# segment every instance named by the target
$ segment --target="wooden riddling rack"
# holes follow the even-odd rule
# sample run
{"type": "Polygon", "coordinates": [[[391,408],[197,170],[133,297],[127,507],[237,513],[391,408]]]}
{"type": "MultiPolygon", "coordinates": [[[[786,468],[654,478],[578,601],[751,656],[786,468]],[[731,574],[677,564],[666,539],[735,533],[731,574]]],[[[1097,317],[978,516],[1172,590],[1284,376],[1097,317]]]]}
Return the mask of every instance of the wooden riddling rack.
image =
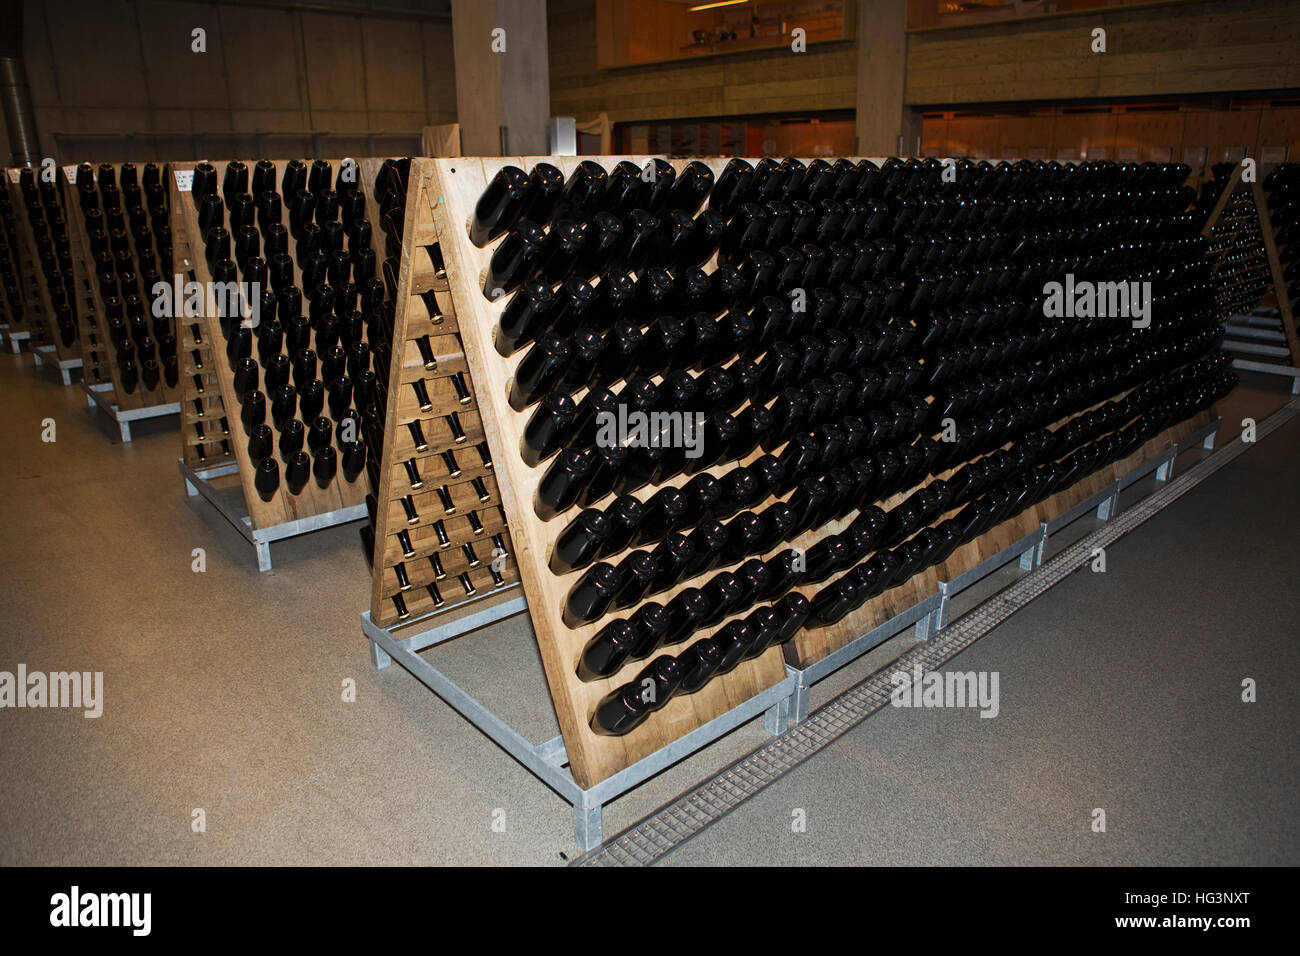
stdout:
{"type": "Polygon", "coordinates": [[[70,279],[64,280],[70,271],[72,254],[67,224],[60,202],[58,181],[44,182],[42,168],[25,167],[7,169],[7,178],[14,214],[20,275],[33,354],[38,364],[42,362],[41,356],[48,356],[56,360],[62,368],[65,384],[71,382],[65,370],[81,365],[76,312],[70,279]],[[67,340],[58,320],[59,311],[55,305],[55,298],[66,298],[72,335],[67,340]],[[38,224],[33,217],[37,218],[45,239],[37,236],[38,224]],[[47,266],[53,267],[54,275],[50,276],[47,266]],[[57,289],[51,287],[52,281],[59,284],[57,289]],[[45,262],[44,253],[53,259],[45,262]],[[58,248],[65,242],[68,248],[58,248]]]}
{"type": "MultiPolygon", "coordinates": [[[[229,437],[228,420],[216,373],[215,351],[201,319],[175,319],[178,353],[182,461],[190,469],[219,470],[235,462],[233,444],[229,437]]],[[[183,177],[193,164],[170,164],[167,177],[173,265],[173,274],[180,273],[185,281],[198,281],[194,260],[202,258],[202,246],[197,251],[197,255],[191,253],[188,233],[183,224],[187,215],[195,215],[188,194],[180,194],[185,202],[177,202],[176,171],[183,177]]]]}
{"type": "Polygon", "coordinates": [[[12,202],[8,188],[0,188],[0,325],[7,334],[13,335],[24,331],[23,314],[23,297],[17,253],[17,225],[12,202]]]}
{"type": "Polygon", "coordinates": [[[38,266],[39,290],[49,344],[53,345],[53,354],[48,347],[37,352],[43,360],[54,359],[59,363],[66,384],[71,382],[65,370],[81,366],[81,310],[74,283],[74,252],[65,208],[62,204],[56,170],[52,181],[45,180],[47,167],[43,167],[36,177],[41,206],[41,216],[38,222],[34,210],[29,207],[25,232],[38,266]]]}
{"type": "MultiPolygon", "coordinates": [[[[1268,183],[1267,178],[1263,184],[1257,180],[1252,184],[1254,203],[1258,213],[1273,288],[1292,367],[1300,369],[1300,336],[1297,332],[1294,305],[1289,290],[1297,285],[1294,279],[1289,286],[1285,274],[1288,267],[1293,267],[1300,259],[1297,254],[1298,245],[1294,238],[1284,246],[1278,243],[1279,232],[1274,223],[1274,214],[1282,210],[1284,205],[1279,203],[1276,209],[1270,202],[1272,198],[1264,188],[1268,183]]],[[[1300,197],[1300,191],[1293,182],[1285,187],[1292,197],[1284,206],[1293,210],[1295,200],[1300,197]]],[[[1277,224],[1294,231],[1298,226],[1294,220],[1277,224]]],[[[1294,177],[1297,164],[1285,164],[1294,177]]]]}
{"type": "Polygon", "coordinates": [[[1244,166],[1234,163],[1229,173],[1221,163],[1214,170],[1214,178],[1206,181],[1203,190],[1218,189],[1217,197],[1208,213],[1202,232],[1209,241],[1208,255],[1213,263],[1212,270],[1216,280],[1216,304],[1220,321],[1252,309],[1265,294],[1268,275],[1268,265],[1254,193],[1249,184],[1242,182],[1244,166]]]}
{"type": "MultiPolygon", "coordinates": [[[[578,510],[547,522],[536,516],[531,498],[546,464],[530,470],[519,455],[523,428],[533,409],[517,414],[505,400],[514,371],[527,349],[502,360],[491,340],[507,296],[494,303],[483,297],[483,276],[496,243],[479,250],[468,239],[465,227],[486,184],[507,163],[528,171],[539,161],[557,165],[567,179],[581,159],[560,157],[509,157],[485,159],[465,158],[412,161],[412,180],[419,169],[429,182],[427,198],[432,207],[467,358],[477,383],[484,430],[494,459],[533,624],[574,779],[588,788],[783,680],[786,662],[806,667],[935,591],[937,581],[949,580],[1038,528],[1043,516],[1054,516],[1113,482],[1114,475],[1163,450],[1209,416],[1204,412],[1150,439],[1124,460],[1107,465],[955,550],[946,560],[872,599],[832,626],[802,631],[783,647],[773,646],[724,675],[716,676],[694,694],[675,697],[629,733],[619,736],[597,735],[588,724],[595,705],[609,692],[633,679],[650,660],[628,661],[613,677],[587,682],[577,678],[577,663],[587,641],[612,619],[630,614],[632,610],[609,614],[573,630],[561,623],[565,598],[582,571],[555,576],[547,562],[559,533],[578,510]]],[[[848,524],[848,518],[808,532],[792,543],[803,548],[848,524]]],[[[701,575],[652,597],[664,605],[685,587],[702,585],[707,576],[701,575]]],[[[640,166],[655,156],[599,157],[606,170],[625,158],[640,166]]],[[[716,477],[761,455],[760,449],[741,461],[706,469],[716,477]]],[[[727,622],[697,631],[690,641],[708,637],[727,622]]],[[[912,488],[878,505],[887,509],[916,489],[912,488]]],[[[791,547],[787,542],[757,557],[767,559],[791,547]]],[[[704,160],[717,175],[728,159],[704,160]]],[[[798,590],[811,597],[829,581],[798,590]]],[[[636,493],[643,501],[663,484],[636,493]]],[[[688,479],[679,474],[666,483],[680,486],[688,479]]],[[[685,642],[669,649],[677,654],[691,645],[685,642]]],[[[746,506],[758,511],[766,500],[746,506]]],[[[686,161],[672,163],[679,173],[686,161]]],[[[709,575],[734,565],[714,567],[709,575]]]]}
{"type": "Polygon", "coordinates": [[[111,355],[101,328],[93,264],[86,242],[83,220],[80,214],[75,186],[76,166],[64,166],[62,184],[64,209],[68,211],[67,226],[71,250],[72,284],[76,305],[82,356],[83,383],[88,388],[97,387],[106,390],[113,388],[111,373],[111,355]]]}
{"type": "MultiPolygon", "coordinates": [[[[1294,308],[1285,274],[1287,255],[1279,245],[1267,188],[1268,179],[1244,182],[1244,166],[1238,162],[1229,173],[1221,166],[1216,169],[1216,182],[1222,179],[1223,184],[1208,214],[1202,232],[1210,241],[1209,253],[1214,263],[1219,320],[1226,323],[1230,336],[1266,337],[1275,341],[1276,332],[1241,327],[1234,318],[1249,312],[1262,301],[1267,305],[1270,298],[1277,309],[1285,354],[1291,369],[1300,369],[1300,338],[1297,334],[1294,308]]],[[[1284,355],[1279,346],[1250,341],[1232,340],[1227,347],[1257,354],[1284,355]]],[[[1263,368],[1277,368],[1267,362],[1263,368]]],[[[1262,363],[1252,363],[1258,370],[1262,363]]]]}
{"type": "Polygon", "coordinates": [[[166,167],[123,163],[84,164],[64,168],[66,201],[73,221],[68,225],[74,236],[74,247],[82,251],[81,267],[99,340],[101,379],[112,384],[112,392],[100,388],[100,392],[119,412],[158,408],[161,415],[175,410],[160,408],[180,401],[183,360],[180,353],[175,319],[170,315],[154,316],[152,308],[152,288],[157,281],[172,282],[173,265],[166,167]],[[146,324],[155,360],[160,365],[157,387],[149,388],[144,380],[142,354],[137,347],[132,353],[136,369],[134,383],[125,382],[109,322],[116,316],[126,324],[125,334],[129,336],[131,312],[138,308],[146,324]],[[121,284],[121,275],[114,262],[101,262],[94,250],[97,244],[110,242],[114,228],[107,222],[111,211],[102,190],[101,177],[111,171],[113,183],[118,187],[118,212],[122,217],[122,235],[115,240],[129,253],[126,260],[136,278],[134,293],[121,284]],[[142,188],[147,169],[157,174],[161,191],[151,199],[141,190],[142,225],[148,225],[149,248],[143,248],[128,209],[121,208],[124,166],[133,173],[142,188]],[[95,186],[94,199],[89,205],[100,213],[95,231],[103,230],[105,237],[93,237],[77,183],[78,178],[95,186]],[[175,382],[169,382],[164,361],[164,350],[176,349],[175,382]],[[127,299],[128,294],[138,296],[138,303],[127,299]]]}
{"type": "MultiPolygon", "coordinates": [[[[265,502],[254,486],[254,463],[248,455],[248,436],[240,420],[241,405],[235,394],[233,372],[219,318],[214,315],[177,318],[183,329],[182,346],[188,356],[192,346],[201,348],[202,370],[188,363],[183,369],[182,434],[186,464],[212,467],[212,457],[202,463],[191,446],[216,444],[233,454],[252,529],[260,530],[351,509],[362,504],[366,493],[365,470],[352,481],[344,479],[336,422],[331,416],[328,396],[322,414],[331,419],[332,441],[341,460],[331,481],[322,489],[312,475],[299,495],[291,494],[284,476],[284,462],[278,447],[280,434],[272,422],[268,395],[266,423],[272,426],[281,481],[273,495],[265,502]],[[196,325],[202,345],[193,338],[196,325]],[[203,427],[203,438],[199,438],[195,426],[203,427]],[[201,403],[204,410],[200,416],[195,403],[201,403]]],[[[190,186],[196,163],[173,163],[170,181],[174,249],[178,270],[205,287],[212,281],[190,186]]],[[[376,209],[365,180],[366,170],[377,168],[378,160],[357,160],[359,188],[365,197],[368,216],[376,209]]],[[[302,289],[303,273],[296,254],[294,238],[288,240],[295,285],[302,289]]],[[[288,160],[275,161],[275,187],[280,190],[288,160]]],[[[382,248],[381,230],[375,228],[370,241],[378,262],[382,248]]],[[[212,162],[217,171],[217,188],[220,195],[228,162],[212,162]]],[[[281,225],[289,226],[290,208],[287,198],[281,209],[281,225]]],[[[331,160],[331,185],[342,160],[331,160]]],[[[316,331],[310,331],[310,348],[316,350],[316,331]]],[[[264,367],[259,367],[259,388],[264,388],[264,367]]],[[[303,316],[308,314],[308,297],[303,294],[303,316]]],[[[281,345],[281,354],[287,354],[288,342],[281,345]]],[[[255,337],[253,355],[259,356],[255,337]]],[[[351,411],[359,401],[354,394],[351,411]]],[[[358,423],[357,440],[362,438],[358,423]]]]}
{"type": "MultiPolygon", "coordinates": [[[[486,447],[475,385],[466,361],[455,304],[450,292],[434,215],[437,200],[428,163],[412,160],[405,186],[404,216],[385,216],[383,270],[393,315],[386,394],[377,404],[382,419],[382,457],[371,479],[374,484],[371,619],[384,628],[451,608],[519,581],[496,472],[486,447]],[[430,404],[422,409],[415,385],[422,382],[430,404]],[[417,447],[413,424],[417,425],[426,445],[417,447]],[[453,510],[446,511],[443,493],[449,496],[453,510]]],[[[376,183],[381,171],[365,161],[366,184],[376,183]]]]}

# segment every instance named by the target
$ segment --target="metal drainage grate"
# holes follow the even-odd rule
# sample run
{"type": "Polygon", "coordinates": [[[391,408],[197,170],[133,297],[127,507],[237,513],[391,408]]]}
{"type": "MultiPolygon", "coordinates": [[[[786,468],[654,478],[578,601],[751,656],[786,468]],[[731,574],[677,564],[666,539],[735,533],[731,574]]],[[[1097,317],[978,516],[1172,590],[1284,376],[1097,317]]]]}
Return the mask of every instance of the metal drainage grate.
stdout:
{"type": "MultiPolygon", "coordinates": [[[[958,620],[819,708],[803,721],[748,754],[711,779],[682,795],[598,848],[573,861],[573,866],[636,866],[653,864],[875,713],[888,703],[892,691],[888,674],[920,664],[924,673],[938,668],[1015,613],[1090,561],[1095,548],[1106,546],[1137,527],[1245,452],[1251,446],[1237,439],[1186,471],[1183,475],[1058,554],[958,620]]],[[[1300,398],[1286,404],[1257,427],[1257,441],[1300,413],[1300,398]]]]}

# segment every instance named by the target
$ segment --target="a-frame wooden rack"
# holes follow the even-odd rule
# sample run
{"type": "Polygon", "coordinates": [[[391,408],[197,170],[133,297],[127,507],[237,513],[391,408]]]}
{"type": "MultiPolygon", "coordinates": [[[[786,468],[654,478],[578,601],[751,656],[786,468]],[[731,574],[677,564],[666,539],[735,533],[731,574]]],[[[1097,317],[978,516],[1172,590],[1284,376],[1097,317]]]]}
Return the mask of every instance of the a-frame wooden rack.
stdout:
{"type": "MultiPolygon", "coordinates": [[[[348,480],[341,465],[323,483],[313,474],[296,494],[288,483],[287,460],[277,462],[277,488],[264,498],[256,486],[255,463],[249,455],[249,431],[241,422],[241,403],[236,394],[233,364],[220,317],[204,307],[202,315],[177,315],[182,348],[190,360],[182,369],[182,457],[179,463],[189,496],[203,495],[255,546],[260,571],[271,570],[270,544],[275,541],[366,517],[364,471],[348,480]],[[236,477],[243,493],[244,510],[231,509],[224,491],[213,480],[236,477]],[[226,461],[214,465],[206,450],[214,445],[226,461]]],[[[203,289],[213,289],[213,274],[207,259],[192,190],[196,164],[173,163],[169,184],[177,272],[203,289]]],[[[339,419],[329,418],[333,435],[329,440],[339,446],[354,432],[359,439],[359,425],[349,430],[348,436],[337,430],[345,416],[341,408],[339,419]]],[[[302,264],[291,254],[292,284],[301,290],[304,279],[302,264]]],[[[278,457],[284,458],[281,433],[268,413],[263,424],[271,426],[278,457]]],[[[274,179],[278,189],[289,160],[276,161],[274,179]]],[[[213,162],[218,178],[218,194],[229,162],[213,162]]],[[[288,202],[280,206],[279,225],[290,226],[288,202]]],[[[309,348],[316,352],[317,332],[308,332],[309,348]]],[[[363,174],[357,186],[366,194],[363,174]]],[[[265,370],[259,365],[259,388],[265,370]]],[[[276,354],[285,357],[286,344],[276,354]]],[[[367,194],[367,208],[374,208],[367,194]]],[[[333,414],[327,403],[323,411],[333,414]]],[[[340,161],[330,161],[333,170],[340,161]]]]}
{"type": "MultiPolygon", "coordinates": [[[[1204,412],[1148,441],[1126,460],[1107,466],[954,551],[947,560],[863,605],[833,626],[799,633],[783,648],[774,646],[690,695],[676,697],[629,733],[619,736],[596,734],[588,723],[594,707],[607,693],[631,679],[645,662],[629,664],[610,679],[583,681],[576,674],[578,659],[587,641],[618,613],[572,629],[561,623],[565,597],[581,572],[553,575],[547,561],[565,520],[541,521],[532,505],[542,468],[529,468],[519,456],[523,429],[529,415],[512,409],[506,399],[514,372],[525,351],[503,360],[491,341],[505,301],[490,302],[483,294],[483,276],[494,248],[477,249],[467,238],[466,225],[486,184],[507,163],[526,170],[543,161],[555,164],[566,177],[576,168],[579,158],[547,157],[413,159],[410,179],[422,179],[446,271],[450,304],[437,297],[444,311],[454,311],[469,368],[475,380],[479,412],[496,471],[529,610],[562,733],[562,746],[557,752],[552,742],[535,750],[524,750],[490,718],[479,724],[528,764],[565,762],[574,782],[586,794],[595,793],[658,755],[674,755],[686,741],[708,742],[749,701],[765,701],[787,681],[787,666],[804,667],[822,659],[936,589],[937,582],[954,579],[1039,527],[1045,515],[1056,516],[1114,483],[1116,474],[1171,448],[1177,439],[1210,419],[1204,412]]],[[[391,642],[373,610],[362,621],[381,665],[402,648],[391,642]]],[[[475,703],[438,676],[423,676],[423,668],[416,673],[465,714],[478,713],[475,703]]],[[[805,548],[848,522],[825,525],[793,542],[805,548]]],[[[607,170],[624,158],[640,166],[653,157],[599,157],[607,170]]],[[[700,585],[699,577],[655,596],[654,601],[665,603],[687,585],[700,585]]],[[[717,174],[728,160],[705,160],[717,174]]],[[[719,476],[735,465],[709,469],[719,476]]],[[[695,635],[701,639],[716,630],[707,627],[695,635]]],[[[900,496],[880,504],[888,509],[900,496]]],[[[686,161],[673,162],[679,172],[686,161]]]]}
{"type": "Polygon", "coordinates": [[[1300,337],[1297,333],[1294,305],[1291,301],[1266,192],[1259,174],[1246,181],[1244,163],[1235,166],[1207,219],[1203,232],[1219,249],[1213,268],[1221,293],[1236,305],[1223,316],[1226,336],[1224,349],[1243,357],[1233,359],[1235,368],[1292,378],[1292,394],[1300,394],[1300,337]],[[1267,266],[1246,270],[1245,278],[1224,277],[1224,269],[1235,250],[1237,255],[1257,264],[1262,257],[1267,266]],[[1267,308],[1270,297],[1277,312],[1276,320],[1267,314],[1256,314],[1255,306],[1261,299],[1267,308]],[[1234,295],[1233,288],[1244,282],[1251,288],[1245,296],[1234,295]]]}
{"type": "Polygon", "coordinates": [[[29,329],[32,333],[31,350],[35,366],[52,366],[65,386],[72,384],[72,371],[82,367],[76,298],[71,274],[73,254],[67,221],[61,204],[57,170],[50,167],[8,168],[6,177],[13,207],[20,274],[29,329]]]}
{"type": "Polygon", "coordinates": [[[150,290],[144,287],[158,281],[171,282],[172,250],[166,169],[155,164],[107,163],[65,167],[65,204],[70,212],[74,247],[82,253],[77,277],[94,329],[98,380],[84,377],[88,407],[101,409],[116,423],[122,442],[132,441],[131,422],[179,412],[181,359],[173,316],[152,316],[150,290]],[[120,191],[125,170],[140,190],[138,211],[110,205],[102,190],[107,176],[120,191]],[[124,372],[118,341],[143,337],[149,341],[131,343],[131,373],[124,372]],[[134,273],[137,302],[123,297],[121,270],[129,268],[134,273]],[[139,345],[150,349],[149,360],[157,365],[157,382],[144,373],[139,345]],[[140,309],[144,325],[133,325],[131,311],[140,309]],[[110,250],[125,250],[120,262],[114,259],[110,250]],[[82,197],[79,181],[93,194],[89,198],[82,197]],[[142,187],[150,181],[158,184],[149,194],[142,187]],[[172,370],[166,354],[175,355],[176,365],[172,370]],[[119,227],[109,220],[122,219],[119,227]]]}

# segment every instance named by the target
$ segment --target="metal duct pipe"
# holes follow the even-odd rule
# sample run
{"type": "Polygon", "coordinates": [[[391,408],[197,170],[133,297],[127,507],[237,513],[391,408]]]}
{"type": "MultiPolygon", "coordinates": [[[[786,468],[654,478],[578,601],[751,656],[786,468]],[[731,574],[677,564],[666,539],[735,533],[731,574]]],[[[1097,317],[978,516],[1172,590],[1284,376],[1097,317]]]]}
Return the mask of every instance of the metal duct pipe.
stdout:
{"type": "Polygon", "coordinates": [[[39,141],[28,81],[23,58],[23,0],[0,0],[0,20],[5,23],[6,29],[0,33],[0,101],[3,105],[13,165],[36,165],[39,161],[39,141]]]}

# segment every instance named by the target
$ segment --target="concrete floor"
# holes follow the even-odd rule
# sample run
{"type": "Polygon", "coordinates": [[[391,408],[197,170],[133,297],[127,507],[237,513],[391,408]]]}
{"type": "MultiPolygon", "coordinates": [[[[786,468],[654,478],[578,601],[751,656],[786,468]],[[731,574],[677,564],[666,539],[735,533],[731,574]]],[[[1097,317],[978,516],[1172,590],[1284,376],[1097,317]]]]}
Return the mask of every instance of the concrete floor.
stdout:
{"type": "MultiPolygon", "coordinates": [[[[354,524],[273,545],[274,571],[259,575],[251,546],[206,502],[183,494],[174,417],[135,424],[135,442],[119,445],[113,425],[24,356],[4,354],[0,366],[0,527],[4,528],[0,669],[103,671],[106,703],[97,721],[66,710],[0,710],[0,864],[560,864],[575,855],[568,806],[397,666],[374,672],[358,624],[369,583],[354,524]],[[57,441],[41,442],[43,421],[56,420],[57,441]],[[206,571],[191,570],[195,548],[206,550],[206,571]],[[206,833],[191,829],[195,809],[205,811],[206,833]],[[348,678],[356,681],[356,702],[341,699],[348,678]]],[[[1300,421],[1282,429],[1110,550],[1106,575],[1077,574],[955,659],[948,667],[1001,673],[1001,715],[984,721],[968,711],[886,709],[665,860],[669,863],[1300,863],[1296,802],[1300,608],[1296,600],[1300,421]],[[1258,680],[1259,702],[1239,702],[1243,677],[1258,680]],[[1107,833],[1089,831],[1095,807],[1107,810],[1107,833]],[[796,808],[807,814],[807,832],[791,832],[796,808]]],[[[429,652],[429,658],[537,741],[556,733],[526,617],[517,617],[429,652]]],[[[607,807],[604,832],[610,836],[766,739],[754,722],[607,807]]],[[[1280,381],[1254,377],[1221,408],[1226,424],[1266,415],[1288,398],[1280,381]]],[[[908,647],[902,636],[814,688],[814,707],[908,647]]]]}

